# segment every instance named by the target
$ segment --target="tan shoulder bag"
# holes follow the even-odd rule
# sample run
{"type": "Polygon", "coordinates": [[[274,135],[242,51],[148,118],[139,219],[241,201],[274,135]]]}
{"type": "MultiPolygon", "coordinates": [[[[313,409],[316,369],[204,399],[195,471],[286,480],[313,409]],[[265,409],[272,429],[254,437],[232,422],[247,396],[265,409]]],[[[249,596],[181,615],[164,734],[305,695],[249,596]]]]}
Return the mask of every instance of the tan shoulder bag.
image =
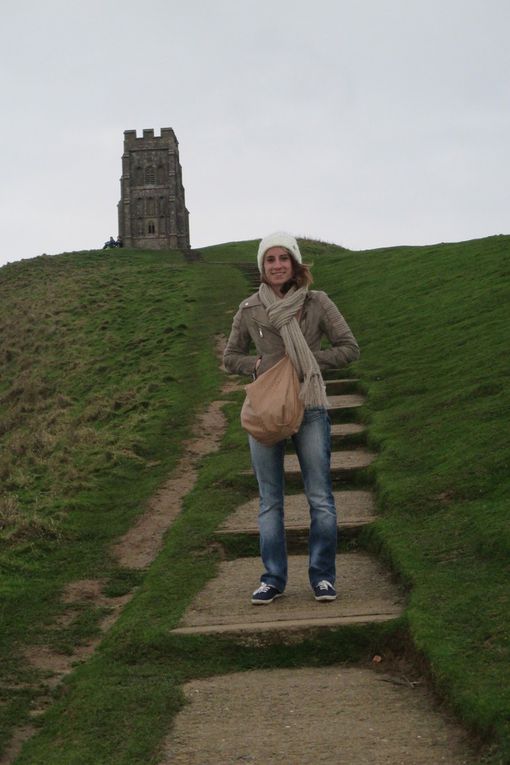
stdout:
{"type": "Polygon", "coordinates": [[[285,356],[271,368],[262,374],[253,382],[245,386],[246,396],[241,412],[241,426],[258,441],[265,445],[270,446],[294,434],[299,430],[304,415],[304,406],[302,401],[299,397],[300,387],[299,380],[294,367],[289,357],[285,356]]]}

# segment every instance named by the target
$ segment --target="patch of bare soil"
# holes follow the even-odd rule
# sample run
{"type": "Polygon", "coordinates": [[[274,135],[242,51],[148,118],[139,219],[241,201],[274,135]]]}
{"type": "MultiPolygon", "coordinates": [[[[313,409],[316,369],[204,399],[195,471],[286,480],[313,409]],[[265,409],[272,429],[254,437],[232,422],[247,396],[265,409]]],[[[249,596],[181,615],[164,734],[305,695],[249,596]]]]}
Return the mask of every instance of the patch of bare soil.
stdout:
{"type": "Polygon", "coordinates": [[[11,765],[19,754],[24,743],[35,734],[35,728],[30,726],[26,726],[16,729],[8,745],[0,759],[0,765],[11,765]]]}
{"type": "Polygon", "coordinates": [[[24,651],[24,655],[29,664],[44,673],[46,677],[46,683],[49,688],[55,688],[63,677],[71,671],[73,665],[88,658],[94,651],[100,641],[102,636],[116,621],[122,609],[131,598],[131,593],[118,597],[110,597],[105,595],[102,590],[104,584],[101,580],[87,579],[72,582],[68,584],[63,593],[62,600],[69,607],[58,620],[59,626],[67,626],[73,622],[80,612],[80,608],[84,605],[92,605],[98,608],[104,608],[108,611],[98,624],[102,635],[82,645],[76,646],[72,654],[63,654],[53,650],[49,646],[39,645],[29,647],[24,651]]]}
{"type": "Polygon", "coordinates": [[[338,667],[244,672],[189,682],[184,689],[188,704],[177,717],[172,731],[166,741],[160,765],[235,765],[242,763],[253,765],[316,765],[321,762],[333,765],[468,765],[474,761],[465,732],[436,708],[425,688],[404,682],[399,678],[362,668],[338,667]]]}

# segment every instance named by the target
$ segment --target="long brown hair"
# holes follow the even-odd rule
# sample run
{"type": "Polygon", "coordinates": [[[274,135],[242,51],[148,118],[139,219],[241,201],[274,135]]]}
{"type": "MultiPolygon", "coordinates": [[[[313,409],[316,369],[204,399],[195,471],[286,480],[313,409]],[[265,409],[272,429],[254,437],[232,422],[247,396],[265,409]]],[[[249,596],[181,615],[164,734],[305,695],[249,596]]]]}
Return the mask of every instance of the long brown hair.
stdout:
{"type": "MultiPolygon", "coordinates": [[[[292,277],[282,286],[281,290],[284,295],[292,286],[296,286],[296,288],[305,287],[309,287],[313,282],[313,277],[311,273],[310,266],[302,263],[298,263],[290,251],[283,247],[290,256],[292,265],[292,277]]],[[[261,282],[269,284],[265,276],[264,268],[261,275],[261,282]]]]}

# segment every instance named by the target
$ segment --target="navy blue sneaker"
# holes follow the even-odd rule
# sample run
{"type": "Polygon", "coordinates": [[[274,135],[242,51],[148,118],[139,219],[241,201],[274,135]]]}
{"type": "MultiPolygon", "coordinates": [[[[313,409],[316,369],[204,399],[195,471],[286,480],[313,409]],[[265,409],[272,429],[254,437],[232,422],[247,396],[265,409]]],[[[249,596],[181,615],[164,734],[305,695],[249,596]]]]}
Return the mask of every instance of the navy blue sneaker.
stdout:
{"type": "Polygon", "coordinates": [[[334,587],[328,580],[323,580],[313,587],[315,599],[318,601],[332,601],[336,599],[337,595],[336,591],[334,587]]]}
{"type": "Polygon", "coordinates": [[[277,598],[282,596],[284,594],[273,586],[263,583],[261,583],[260,587],[252,594],[251,603],[255,605],[264,605],[270,603],[277,598]]]}

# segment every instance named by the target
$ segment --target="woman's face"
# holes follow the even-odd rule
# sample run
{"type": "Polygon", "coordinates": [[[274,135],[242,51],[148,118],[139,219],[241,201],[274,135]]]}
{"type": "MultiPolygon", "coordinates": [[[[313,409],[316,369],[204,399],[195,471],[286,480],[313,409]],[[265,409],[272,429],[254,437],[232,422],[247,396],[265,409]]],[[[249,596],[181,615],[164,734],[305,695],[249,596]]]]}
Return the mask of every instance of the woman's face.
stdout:
{"type": "Polygon", "coordinates": [[[287,250],[279,246],[268,249],[265,253],[263,263],[264,275],[268,283],[275,292],[281,295],[281,289],[285,283],[289,281],[293,275],[293,266],[292,259],[287,250]]]}

